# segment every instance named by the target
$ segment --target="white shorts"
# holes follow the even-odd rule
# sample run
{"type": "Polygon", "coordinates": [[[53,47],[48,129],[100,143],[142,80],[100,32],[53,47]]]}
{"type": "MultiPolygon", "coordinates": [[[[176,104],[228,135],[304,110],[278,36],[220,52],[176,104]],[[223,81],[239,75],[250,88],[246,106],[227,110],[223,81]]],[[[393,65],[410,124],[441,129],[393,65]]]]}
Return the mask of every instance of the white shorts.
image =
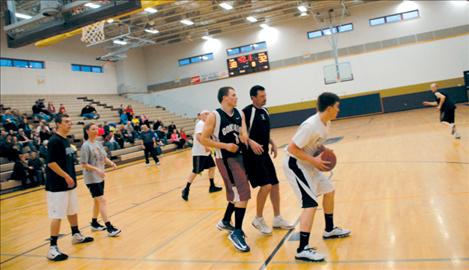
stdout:
{"type": "Polygon", "coordinates": [[[50,219],[63,219],[68,215],[72,215],[77,214],[78,210],[78,200],[76,190],[76,188],[71,190],[59,192],[53,192],[47,191],[48,214],[50,219]]]}
{"type": "Polygon", "coordinates": [[[320,171],[314,168],[307,167],[298,162],[296,158],[286,155],[283,165],[285,174],[296,195],[300,201],[302,208],[310,208],[318,206],[318,198],[320,195],[332,192],[334,188],[329,177],[327,177],[320,171]]]}

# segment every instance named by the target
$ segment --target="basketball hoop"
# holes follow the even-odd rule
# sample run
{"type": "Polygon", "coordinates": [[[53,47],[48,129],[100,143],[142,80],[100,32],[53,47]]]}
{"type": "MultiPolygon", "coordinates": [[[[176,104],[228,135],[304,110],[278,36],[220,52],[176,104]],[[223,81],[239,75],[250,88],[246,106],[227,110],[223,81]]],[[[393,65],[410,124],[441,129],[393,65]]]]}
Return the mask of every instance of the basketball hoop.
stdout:
{"type": "Polygon", "coordinates": [[[81,41],[82,41],[89,44],[93,44],[104,40],[105,39],[104,28],[105,21],[104,20],[102,21],[88,25],[82,28],[82,36],[81,41]]]}

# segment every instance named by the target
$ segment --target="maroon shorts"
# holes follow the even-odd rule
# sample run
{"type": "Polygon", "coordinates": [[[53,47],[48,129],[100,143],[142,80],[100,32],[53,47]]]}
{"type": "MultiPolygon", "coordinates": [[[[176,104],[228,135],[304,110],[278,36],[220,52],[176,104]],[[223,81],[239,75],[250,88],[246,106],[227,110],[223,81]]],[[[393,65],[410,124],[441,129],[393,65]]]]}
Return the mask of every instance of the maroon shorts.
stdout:
{"type": "Polygon", "coordinates": [[[251,198],[249,182],[245,170],[243,161],[243,157],[240,155],[236,157],[232,157],[224,159],[216,159],[216,164],[221,175],[223,179],[225,186],[227,200],[231,202],[242,201],[246,201],[251,198]],[[237,194],[234,193],[236,189],[237,194]]]}

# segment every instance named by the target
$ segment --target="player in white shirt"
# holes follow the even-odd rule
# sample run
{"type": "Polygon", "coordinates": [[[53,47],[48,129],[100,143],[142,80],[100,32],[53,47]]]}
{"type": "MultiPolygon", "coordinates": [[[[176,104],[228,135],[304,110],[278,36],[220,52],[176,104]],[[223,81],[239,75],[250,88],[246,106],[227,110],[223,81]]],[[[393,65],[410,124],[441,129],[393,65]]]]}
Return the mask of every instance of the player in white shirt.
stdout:
{"type": "Polygon", "coordinates": [[[215,166],[216,166],[213,159],[211,155],[211,149],[203,146],[199,140],[202,132],[204,128],[205,121],[209,115],[209,111],[203,110],[198,116],[198,120],[195,126],[193,144],[192,150],[193,162],[193,169],[187,180],[186,187],[182,191],[182,198],[187,201],[189,196],[190,186],[198,174],[200,174],[203,170],[208,169],[210,182],[209,193],[216,192],[223,190],[221,189],[223,188],[215,186],[214,182],[215,166]]]}
{"type": "Polygon", "coordinates": [[[318,204],[318,197],[323,194],[323,206],[325,217],[326,228],[323,234],[324,239],[348,236],[351,231],[334,226],[333,221],[334,199],[334,188],[330,179],[323,174],[320,170],[326,170],[329,162],[322,160],[320,155],[317,155],[327,138],[330,121],[336,118],[339,111],[340,100],[338,96],[332,93],[325,93],[321,94],[318,98],[317,105],[318,112],[304,121],[300,126],[289,144],[287,148],[287,154],[284,161],[284,170],[288,180],[301,203],[302,212],[300,219],[300,244],[295,257],[296,259],[308,261],[323,261],[325,257],[314,249],[309,247],[309,238],[315,214],[318,204]]]}

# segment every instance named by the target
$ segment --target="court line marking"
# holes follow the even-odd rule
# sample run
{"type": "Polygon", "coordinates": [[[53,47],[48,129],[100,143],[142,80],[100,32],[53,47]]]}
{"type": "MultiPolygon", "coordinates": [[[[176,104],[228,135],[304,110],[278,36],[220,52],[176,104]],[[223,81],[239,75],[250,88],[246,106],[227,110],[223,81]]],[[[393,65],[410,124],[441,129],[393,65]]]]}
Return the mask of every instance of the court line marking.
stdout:
{"type": "MultiPolygon", "coordinates": [[[[469,262],[469,257],[458,257],[454,258],[433,258],[399,259],[375,259],[353,260],[344,260],[326,261],[318,263],[306,262],[293,260],[291,261],[272,261],[271,264],[286,264],[290,265],[299,264],[313,265],[330,264],[377,264],[400,263],[436,262],[450,262],[454,263],[461,262],[469,262]]],[[[211,260],[200,260],[182,259],[178,260],[164,259],[151,259],[131,258],[118,257],[116,258],[94,257],[72,256],[68,260],[84,260],[107,261],[124,261],[147,262],[161,263],[182,264],[255,264],[263,262],[254,260],[246,261],[239,261],[231,260],[227,261],[211,260]]],[[[22,257],[26,257],[39,258],[43,259],[44,255],[28,254],[26,255],[22,255],[22,257]]],[[[1,256],[14,256],[14,254],[2,253],[1,256]]]]}
{"type": "Polygon", "coordinates": [[[298,224],[300,220],[300,217],[298,217],[295,223],[293,228],[289,230],[279,243],[277,245],[269,256],[259,269],[260,270],[264,270],[274,257],[277,253],[281,247],[285,242],[288,237],[294,232],[296,227],[298,224]]]}
{"type": "MultiPolygon", "coordinates": [[[[177,187],[167,191],[159,194],[155,196],[141,202],[137,204],[115,213],[109,216],[109,218],[113,217],[129,210],[135,208],[152,200],[160,197],[170,193],[175,190],[179,190],[183,187],[177,187]]],[[[32,248],[13,257],[12,257],[0,262],[0,265],[17,258],[42,247],[49,244],[50,243],[46,242],[38,246],[32,248]]],[[[90,227],[90,224],[86,226],[80,227],[80,230],[90,227]]],[[[68,233],[63,236],[67,236],[71,234],[72,233],[68,233]]]]}

